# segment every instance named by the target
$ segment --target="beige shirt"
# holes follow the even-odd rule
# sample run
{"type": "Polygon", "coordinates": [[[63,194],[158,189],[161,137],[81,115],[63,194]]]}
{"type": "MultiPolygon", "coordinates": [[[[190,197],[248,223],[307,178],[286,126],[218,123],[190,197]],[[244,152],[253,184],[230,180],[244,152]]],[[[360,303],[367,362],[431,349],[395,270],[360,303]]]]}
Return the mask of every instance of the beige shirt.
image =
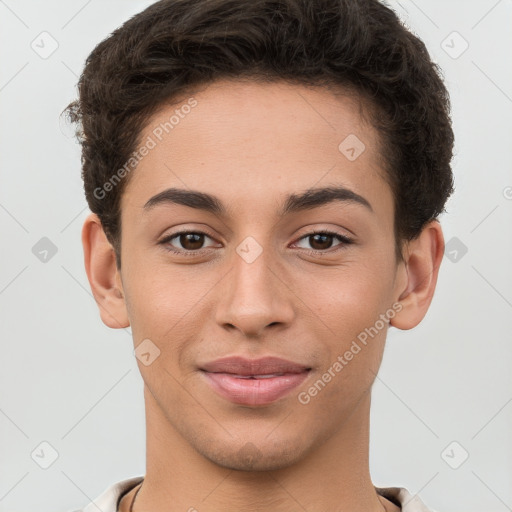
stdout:
{"type": "MultiPolygon", "coordinates": [[[[127,493],[142,481],[144,477],[140,476],[124,480],[114,484],[108,488],[93,502],[89,503],[85,508],[73,512],[98,512],[99,509],[103,512],[118,512],[118,504],[123,495],[127,493]]],[[[436,512],[426,507],[418,497],[409,493],[405,488],[395,487],[389,487],[385,488],[375,487],[378,494],[388,499],[401,508],[402,512],[436,512]]]]}

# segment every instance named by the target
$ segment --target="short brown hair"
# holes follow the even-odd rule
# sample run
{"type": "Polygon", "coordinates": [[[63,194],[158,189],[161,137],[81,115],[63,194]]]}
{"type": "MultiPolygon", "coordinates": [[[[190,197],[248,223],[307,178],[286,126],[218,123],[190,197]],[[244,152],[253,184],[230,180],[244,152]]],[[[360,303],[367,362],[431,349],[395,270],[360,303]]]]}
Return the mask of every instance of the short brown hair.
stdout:
{"type": "Polygon", "coordinates": [[[297,84],[326,86],[333,85],[357,92],[364,99],[373,125],[379,132],[386,176],[393,193],[395,206],[394,226],[397,258],[401,258],[402,242],[416,238],[426,223],[437,218],[453,190],[453,177],[450,165],[454,139],[451,126],[449,97],[438,66],[432,62],[424,43],[407,29],[391,9],[377,0],[160,0],[130,19],[94,48],[88,58],[78,83],[79,97],[66,108],[67,116],[78,125],[77,135],[82,145],[82,174],[88,207],[99,216],[106,234],[115,249],[117,263],[120,268],[120,199],[130,174],[100,199],[96,193],[127,161],[139,143],[141,130],[159,106],[195,86],[224,78],[250,77],[265,81],[283,80],[297,84]]]}

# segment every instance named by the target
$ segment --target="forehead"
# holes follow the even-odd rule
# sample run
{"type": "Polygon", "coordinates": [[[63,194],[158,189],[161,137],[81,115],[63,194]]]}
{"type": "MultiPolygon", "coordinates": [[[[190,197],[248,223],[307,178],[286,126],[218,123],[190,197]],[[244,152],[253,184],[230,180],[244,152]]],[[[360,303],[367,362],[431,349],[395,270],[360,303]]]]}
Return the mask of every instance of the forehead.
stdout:
{"type": "Polygon", "coordinates": [[[149,198],[168,188],[192,189],[215,195],[230,208],[239,210],[274,205],[276,209],[282,206],[281,199],[293,192],[321,186],[342,185],[374,202],[381,203],[380,209],[392,207],[391,191],[383,178],[378,133],[360,117],[362,104],[354,95],[318,87],[309,87],[279,82],[267,83],[226,80],[216,82],[181,96],[180,100],[162,106],[151,118],[141,134],[141,146],[151,147],[140,160],[123,195],[122,204],[142,208],[149,198]]]}

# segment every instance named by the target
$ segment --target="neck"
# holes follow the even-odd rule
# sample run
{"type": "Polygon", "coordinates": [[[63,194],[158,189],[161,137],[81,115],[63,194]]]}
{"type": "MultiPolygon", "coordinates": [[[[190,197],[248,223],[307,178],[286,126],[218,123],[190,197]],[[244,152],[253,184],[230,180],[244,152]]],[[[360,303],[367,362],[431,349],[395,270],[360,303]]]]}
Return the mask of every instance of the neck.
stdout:
{"type": "Polygon", "coordinates": [[[299,462],[289,467],[268,471],[241,471],[219,466],[194,450],[172,426],[159,407],[151,393],[145,388],[147,445],[146,474],[133,511],[150,510],[157,512],[169,511],[169,503],[176,510],[195,512],[224,512],[228,510],[291,512],[309,510],[380,512],[386,509],[385,500],[377,495],[369,474],[369,427],[370,393],[364,395],[355,411],[333,435],[299,462]]]}

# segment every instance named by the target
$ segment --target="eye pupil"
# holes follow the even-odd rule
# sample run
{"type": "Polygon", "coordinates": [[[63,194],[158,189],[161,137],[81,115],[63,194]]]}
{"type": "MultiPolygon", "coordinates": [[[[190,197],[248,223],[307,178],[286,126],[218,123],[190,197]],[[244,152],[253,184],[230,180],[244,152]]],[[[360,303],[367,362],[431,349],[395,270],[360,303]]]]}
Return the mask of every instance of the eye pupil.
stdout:
{"type": "Polygon", "coordinates": [[[197,233],[188,233],[180,235],[179,241],[184,249],[189,250],[200,249],[204,242],[204,235],[197,233]]]}
{"type": "Polygon", "coordinates": [[[324,234],[314,234],[309,237],[313,240],[318,237],[318,238],[322,239],[320,242],[320,247],[317,246],[317,241],[315,241],[310,245],[316,250],[320,250],[325,249],[330,247],[332,243],[332,235],[324,234]],[[331,243],[327,243],[327,247],[323,246],[326,244],[326,240],[331,243]]]}

